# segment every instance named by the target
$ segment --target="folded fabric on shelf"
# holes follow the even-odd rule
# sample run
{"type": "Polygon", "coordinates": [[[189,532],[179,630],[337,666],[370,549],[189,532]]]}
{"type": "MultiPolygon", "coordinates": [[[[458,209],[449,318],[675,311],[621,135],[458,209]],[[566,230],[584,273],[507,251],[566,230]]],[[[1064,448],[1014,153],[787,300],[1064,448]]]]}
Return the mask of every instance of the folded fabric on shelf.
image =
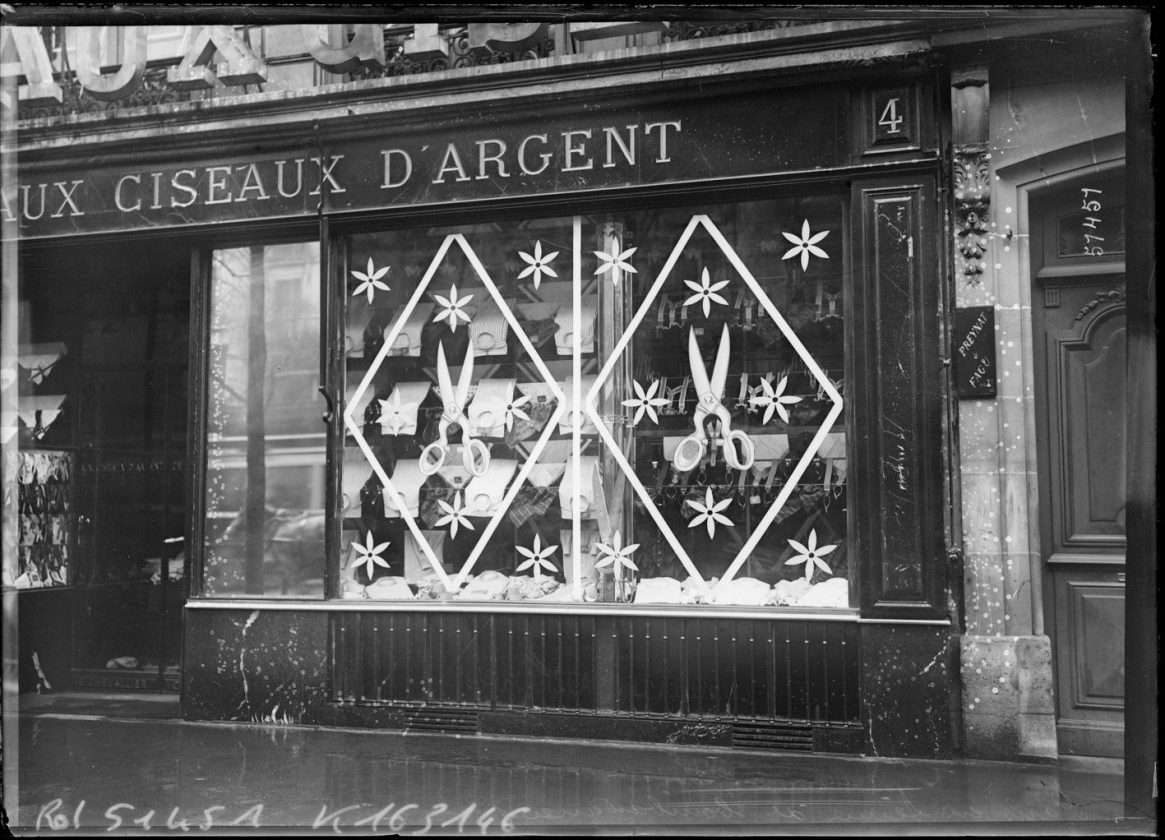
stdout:
{"type": "Polygon", "coordinates": [[[584,455],[579,458],[579,471],[576,479],[572,459],[566,462],[562,480],[559,485],[559,497],[563,519],[572,519],[574,509],[574,490],[577,481],[579,493],[579,514],[582,519],[594,519],[598,516],[596,504],[595,491],[596,485],[601,483],[599,472],[599,461],[597,456],[584,455]]]}
{"type": "Polygon", "coordinates": [[[505,436],[505,418],[509,395],[516,384],[516,379],[484,379],[479,381],[472,402],[467,406],[471,433],[477,437],[500,438],[505,436]]]}
{"type": "Polygon", "coordinates": [[[490,517],[497,513],[505,494],[507,486],[518,468],[517,461],[506,459],[491,459],[486,473],[471,480],[465,491],[466,515],[477,517],[490,517]]]}
{"type": "Polygon", "coordinates": [[[557,499],[557,494],[554,489],[543,487],[523,487],[517,494],[508,511],[508,516],[515,527],[520,527],[527,522],[544,516],[557,499]]]}
{"type": "Polygon", "coordinates": [[[372,469],[362,450],[355,447],[347,447],[344,451],[342,471],[341,506],[343,517],[360,517],[361,505],[361,489],[372,474],[372,469]]]}
{"type": "Polygon", "coordinates": [[[835,608],[849,608],[848,581],[843,578],[832,578],[820,583],[810,586],[809,590],[796,601],[796,605],[802,607],[835,608]]]}
{"type": "Polygon", "coordinates": [[[482,301],[468,327],[471,340],[476,356],[506,355],[507,351],[507,334],[509,326],[496,300],[488,298],[482,301]]]}
{"type": "Polygon", "coordinates": [[[414,600],[415,596],[404,577],[395,576],[386,576],[378,578],[366,586],[364,590],[368,598],[379,600],[414,600]]]}
{"type": "Polygon", "coordinates": [[[452,505],[458,492],[454,488],[442,485],[434,486],[437,482],[433,482],[422,489],[418,522],[425,528],[435,528],[437,521],[447,514],[438,502],[443,501],[447,504],[452,505]]]}
{"type": "Polygon", "coordinates": [[[793,605],[809,591],[811,584],[802,577],[791,580],[780,580],[774,585],[772,594],[767,603],[774,605],[786,606],[793,605]]]}
{"type": "Polygon", "coordinates": [[[521,409],[526,415],[526,419],[515,415],[512,420],[512,427],[506,431],[504,439],[507,446],[513,447],[517,444],[535,436],[544,429],[554,410],[552,403],[542,402],[524,404],[521,409]]]}
{"type": "MultiPolygon", "coordinates": [[[[419,584],[427,577],[433,575],[435,571],[429,558],[411,531],[405,532],[404,557],[404,578],[408,583],[419,584]]],[[[443,570],[444,568],[444,552],[445,542],[448,535],[445,530],[425,530],[421,533],[436,557],[443,570]]]]}
{"type": "Polygon", "coordinates": [[[559,355],[570,355],[574,353],[575,333],[579,333],[580,350],[584,353],[594,352],[595,347],[597,302],[594,296],[587,296],[583,298],[581,310],[576,317],[571,304],[564,305],[555,315],[555,321],[558,327],[555,337],[556,347],[559,355]]]}
{"type": "Polygon", "coordinates": [[[723,583],[715,590],[710,603],[722,605],[755,606],[764,606],[772,594],[772,589],[770,585],[756,578],[741,577],[723,583]]]}
{"type": "MultiPolygon", "coordinates": [[[[421,353],[422,330],[429,321],[435,306],[431,301],[420,301],[408,314],[389,351],[391,355],[400,356],[419,357],[421,353]]],[[[387,338],[395,322],[384,329],[384,337],[387,338]]]]}
{"type": "MultiPolygon", "coordinates": [[[[393,487],[403,498],[408,511],[411,516],[416,517],[419,512],[419,504],[420,490],[427,477],[421,472],[419,460],[398,460],[395,469],[390,477],[390,481],[393,487]]],[[[386,488],[383,494],[384,514],[386,518],[399,518],[401,514],[391,494],[386,488]]]]}
{"type": "Polygon", "coordinates": [[[454,597],[460,600],[499,600],[509,583],[510,579],[506,574],[491,570],[483,572],[470,580],[454,597]]]}
{"type": "Polygon", "coordinates": [[[640,580],[635,595],[634,602],[638,604],[682,604],[682,585],[679,580],[669,577],[661,577],[659,578],[645,578],[640,580]]]}
{"type": "Polygon", "coordinates": [[[564,474],[566,467],[566,462],[548,463],[541,461],[532,466],[527,477],[528,484],[536,488],[548,488],[555,484],[564,474]]]}
{"type": "Polygon", "coordinates": [[[572,433],[572,424],[581,419],[581,425],[580,434],[597,434],[597,429],[585,411],[584,406],[587,394],[597,378],[595,375],[584,375],[580,378],[579,387],[580,402],[575,406],[573,377],[567,377],[562,384],[565,401],[565,409],[559,421],[559,431],[564,434],[572,433]]]}
{"type": "Polygon", "coordinates": [[[578,556],[574,556],[573,548],[574,544],[572,529],[560,529],[559,538],[563,560],[563,571],[567,583],[573,582],[576,567],[581,581],[584,586],[595,582],[598,577],[594,567],[598,559],[596,545],[600,541],[598,528],[595,523],[583,521],[581,529],[580,540],[581,550],[578,556]]]}
{"type": "MultiPolygon", "coordinates": [[[[362,427],[368,420],[369,407],[375,404],[375,388],[371,387],[365,389],[358,403],[353,401],[359,384],[359,380],[350,380],[346,388],[345,397],[345,413],[351,414],[357,425],[362,427]]],[[[345,425],[345,435],[352,436],[352,430],[345,425]]]]}

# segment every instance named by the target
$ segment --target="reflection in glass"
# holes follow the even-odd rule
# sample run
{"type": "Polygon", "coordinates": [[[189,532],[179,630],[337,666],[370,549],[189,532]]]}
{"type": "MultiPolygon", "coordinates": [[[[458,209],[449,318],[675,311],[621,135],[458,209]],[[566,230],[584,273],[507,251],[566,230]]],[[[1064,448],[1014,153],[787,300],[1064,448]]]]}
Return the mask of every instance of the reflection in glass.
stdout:
{"type": "Polygon", "coordinates": [[[325,481],[325,435],[315,398],[319,373],[319,250],[316,242],[215,250],[212,267],[208,414],[206,551],[204,595],[215,597],[259,595],[271,597],[319,597],[323,592],[325,481]]]}
{"type": "Polygon", "coordinates": [[[342,485],[344,515],[339,597],[347,598],[848,607],[846,443],[840,405],[845,390],[844,203],[837,196],[655,210],[600,218],[580,217],[357,235],[348,240],[346,340],[348,415],[342,485]],[[455,387],[469,351],[473,367],[469,405],[450,405],[441,388],[442,359],[455,387]],[[487,445],[489,468],[477,476],[463,456],[467,439],[487,445]],[[449,448],[448,458],[436,471],[426,463],[436,441],[449,448]],[[521,338],[533,346],[558,388],[552,390],[521,338]],[[583,410],[588,393],[598,381],[595,419],[583,410]],[[707,403],[703,376],[723,390],[707,403]]]}

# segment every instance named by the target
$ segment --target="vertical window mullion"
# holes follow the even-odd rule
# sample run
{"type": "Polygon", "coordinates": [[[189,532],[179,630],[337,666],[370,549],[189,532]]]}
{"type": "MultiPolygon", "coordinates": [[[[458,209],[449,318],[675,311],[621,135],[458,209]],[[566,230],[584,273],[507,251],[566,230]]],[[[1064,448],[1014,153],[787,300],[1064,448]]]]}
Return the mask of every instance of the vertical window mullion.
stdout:
{"type": "Polygon", "coordinates": [[[582,328],[579,320],[582,315],[582,217],[575,215],[572,220],[572,309],[575,325],[571,350],[572,366],[571,386],[574,392],[571,397],[574,411],[570,418],[572,439],[571,472],[574,477],[574,485],[571,489],[572,495],[572,544],[573,550],[572,593],[576,600],[581,600],[581,572],[583,567],[581,517],[580,509],[582,472],[581,465],[581,432],[585,414],[583,409],[581,348],[582,344],[582,328]]]}

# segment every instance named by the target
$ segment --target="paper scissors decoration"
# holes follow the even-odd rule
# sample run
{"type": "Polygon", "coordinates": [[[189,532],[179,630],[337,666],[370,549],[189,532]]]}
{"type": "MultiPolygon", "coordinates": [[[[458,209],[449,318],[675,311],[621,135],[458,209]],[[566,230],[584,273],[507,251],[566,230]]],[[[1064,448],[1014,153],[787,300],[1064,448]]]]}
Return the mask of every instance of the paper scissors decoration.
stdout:
{"type": "Polygon", "coordinates": [[[470,437],[469,422],[464,410],[468,402],[473,372],[473,350],[472,343],[468,346],[456,390],[453,386],[442,343],[438,344],[438,383],[444,409],[438,424],[438,439],[424,448],[420,458],[420,471],[426,475],[432,475],[442,468],[449,453],[448,432],[450,427],[456,425],[462,428],[463,463],[466,469],[477,478],[487,473],[490,461],[489,448],[482,441],[470,437]]]}
{"type": "Polygon", "coordinates": [[[726,384],[730,355],[728,328],[725,324],[710,381],[692,328],[689,332],[689,361],[692,379],[697,395],[697,405],[693,421],[695,429],[693,433],[682,439],[675,450],[672,461],[677,471],[686,472],[696,467],[706,454],[709,443],[705,425],[710,416],[719,420],[719,437],[722,444],[725,460],[731,468],[741,470],[750,469],[754,461],[755,447],[747,432],[731,430],[731,414],[720,401],[726,384]]]}

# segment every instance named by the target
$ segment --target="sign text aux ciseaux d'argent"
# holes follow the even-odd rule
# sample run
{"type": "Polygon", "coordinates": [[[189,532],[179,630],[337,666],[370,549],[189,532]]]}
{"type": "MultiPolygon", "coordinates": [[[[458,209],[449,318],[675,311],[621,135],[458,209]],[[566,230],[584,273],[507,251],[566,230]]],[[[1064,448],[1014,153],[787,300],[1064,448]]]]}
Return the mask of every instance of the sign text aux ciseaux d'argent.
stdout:
{"type": "MultiPolygon", "coordinates": [[[[320,211],[337,212],[692,180],[835,166],[848,156],[846,92],[832,88],[781,89],[779,93],[694,96],[621,105],[616,101],[579,112],[542,113],[536,122],[488,109],[477,120],[459,118],[359,134],[343,132],[305,148],[251,146],[246,159],[221,157],[137,169],[123,164],[70,169],[67,164],[30,175],[26,166],[16,183],[0,194],[0,215],[9,222],[19,221],[20,236],[35,237],[310,215],[320,211]],[[786,131],[789,124],[799,125],[798,133],[786,131]]],[[[330,62],[359,61],[359,52],[378,39],[355,40],[342,49],[325,47],[320,32],[308,26],[330,62]]],[[[205,26],[199,38],[229,57],[233,30],[205,26]]],[[[235,80],[256,59],[234,55],[235,80]]],[[[183,60],[190,74],[203,67],[194,49],[183,60]]]]}

